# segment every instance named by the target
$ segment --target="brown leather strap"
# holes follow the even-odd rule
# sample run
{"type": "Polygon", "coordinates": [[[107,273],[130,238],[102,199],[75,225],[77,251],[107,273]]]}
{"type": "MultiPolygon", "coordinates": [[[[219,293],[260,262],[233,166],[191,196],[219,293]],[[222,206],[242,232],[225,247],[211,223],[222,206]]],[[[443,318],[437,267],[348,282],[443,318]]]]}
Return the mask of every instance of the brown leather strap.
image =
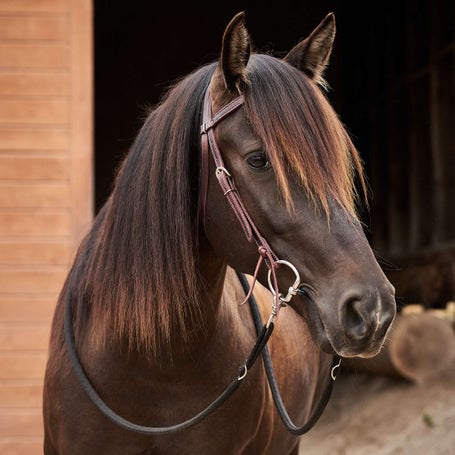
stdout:
{"type": "Polygon", "coordinates": [[[240,96],[236,98],[221,109],[212,117],[211,106],[211,101],[208,88],[204,99],[203,110],[203,122],[201,126],[201,145],[200,168],[200,184],[198,206],[198,216],[200,221],[203,226],[205,225],[205,213],[208,185],[208,179],[209,167],[208,163],[210,146],[212,148],[214,143],[217,150],[218,155],[221,156],[214,137],[212,139],[212,144],[209,145],[209,138],[208,131],[211,130],[213,136],[213,128],[223,119],[242,105],[244,101],[243,96],[240,96]]]}
{"type": "Polygon", "coordinates": [[[276,264],[277,257],[267,242],[256,227],[244,205],[240,195],[234,183],[234,180],[231,174],[226,168],[214,134],[214,129],[219,122],[243,105],[244,99],[242,95],[236,98],[221,109],[213,116],[211,113],[211,99],[209,90],[207,90],[204,101],[203,112],[203,122],[201,128],[201,182],[199,198],[199,213],[200,221],[203,225],[205,221],[205,207],[207,194],[208,180],[208,158],[210,150],[216,167],[216,176],[222,190],[241,225],[246,237],[249,242],[255,241],[258,247],[259,253],[264,259],[268,267],[274,271],[276,264]]]}

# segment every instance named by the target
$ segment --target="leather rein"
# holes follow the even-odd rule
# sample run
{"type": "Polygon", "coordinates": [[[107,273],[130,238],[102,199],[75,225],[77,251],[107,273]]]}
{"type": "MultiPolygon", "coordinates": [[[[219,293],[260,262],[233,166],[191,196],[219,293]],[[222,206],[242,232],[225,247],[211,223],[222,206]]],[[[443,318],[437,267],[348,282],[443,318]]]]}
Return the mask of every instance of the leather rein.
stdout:
{"type": "Polygon", "coordinates": [[[64,326],[64,333],[67,350],[72,367],[81,385],[95,406],[108,418],[120,427],[136,433],[148,435],[163,435],[175,433],[195,425],[219,408],[238,388],[261,353],[265,369],[275,405],[282,421],[289,432],[295,435],[302,435],[312,428],[323,412],[330,398],[334,381],[341,361],[334,356],[329,380],[324,392],[315,410],[306,423],[299,427],[292,422],[285,408],[275,377],[267,343],[274,329],[274,325],[280,306],[285,306],[294,295],[305,292],[300,290],[300,277],[294,266],[287,261],[279,260],[267,242],[262,236],[249,215],[235,186],[232,176],[225,166],[214,135],[214,129],[219,122],[243,105],[243,96],[238,97],[212,116],[210,94],[207,88],[203,109],[203,122],[201,128],[201,176],[199,200],[199,216],[203,223],[205,215],[205,204],[208,186],[208,164],[210,151],[216,166],[216,177],[249,242],[255,241],[258,248],[259,257],[251,288],[244,274],[237,273],[246,295],[244,302],[248,301],[256,329],[257,339],[246,360],[240,365],[238,375],[213,402],[193,417],[180,423],[165,427],[152,427],[140,425],[125,419],[113,411],[101,398],[91,383],[85,372],[78,355],[74,337],[71,301],[68,291],[65,303],[64,326]],[[273,297],[272,311],[268,321],[264,324],[261,318],[257,303],[252,293],[258,271],[264,260],[269,270],[268,281],[273,297]],[[293,271],[296,277],[286,296],[279,292],[275,271],[279,265],[286,265],[293,271]]]}

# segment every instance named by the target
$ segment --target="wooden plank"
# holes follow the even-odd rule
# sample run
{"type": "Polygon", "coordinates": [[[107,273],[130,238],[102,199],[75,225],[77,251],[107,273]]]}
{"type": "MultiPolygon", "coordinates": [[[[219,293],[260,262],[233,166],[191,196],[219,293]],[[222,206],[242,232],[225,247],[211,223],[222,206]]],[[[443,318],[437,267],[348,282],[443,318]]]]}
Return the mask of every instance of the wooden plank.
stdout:
{"type": "MultiPolygon", "coordinates": [[[[40,184],[28,185],[0,185],[0,207],[31,208],[67,208],[71,205],[69,186],[66,184],[58,184],[52,185],[40,184]]],[[[0,157],[0,166],[2,161],[0,157]]]]}
{"type": "Polygon", "coordinates": [[[59,129],[55,128],[49,129],[25,128],[10,128],[0,127],[0,151],[15,151],[24,150],[47,151],[66,151],[69,146],[69,129],[59,129]]]}
{"type": "MultiPolygon", "coordinates": [[[[0,179],[11,180],[17,180],[21,179],[26,180],[64,180],[68,179],[69,169],[68,159],[61,157],[30,157],[0,156],[0,179]]],[[[0,192],[4,190],[0,188],[0,192]]]]}
{"type": "Polygon", "coordinates": [[[68,95],[69,75],[64,73],[49,73],[45,72],[41,73],[15,72],[0,73],[0,96],[58,96],[62,97],[68,95]]]}
{"type": "Polygon", "coordinates": [[[51,294],[41,297],[32,296],[26,297],[15,295],[9,295],[4,293],[0,295],[0,317],[1,321],[5,322],[9,321],[14,322],[49,322],[51,321],[58,297],[57,293],[51,294]]]}
{"type": "Polygon", "coordinates": [[[69,212],[44,212],[40,213],[26,212],[0,212],[0,236],[37,236],[41,237],[56,236],[67,236],[71,235],[71,216],[69,212]]]}
{"type": "Polygon", "coordinates": [[[42,407],[42,391],[43,385],[42,381],[32,381],[28,380],[20,381],[12,381],[4,380],[0,382],[0,402],[2,407],[16,408],[42,407]]]}
{"type": "Polygon", "coordinates": [[[0,68],[31,68],[54,69],[64,70],[68,69],[69,63],[69,47],[65,45],[50,45],[28,44],[6,44],[2,43],[0,46],[0,68]]]}
{"type": "Polygon", "coordinates": [[[0,288],[2,292],[9,293],[58,293],[62,287],[67,274],[66,268],[47,270],[38,269],[36,270],[13,270],[9,269],[0,269],[0,288]]]}
{"type": "Polygon", "coordinates": [[[67,29],[68,29],[67,17],[63,16],[41,16],[0,16],[0,40],[40,40],[63,41],[68,39],[67,29]]]}
{"type": "Polygon", "coordinates": [[[46,124],[50,125],[67,124],[69,120],[68,113],[68,101],[64,99],[54,100],[53,99],[39,100],[5,99],[0,104],[0,123],[5,125],[12,124],[46,124]]]}
{"type": "Polygon", "coordinates": [[[30,408],[26,409],[0,409],[0,434],[12,436],[39,436],[43,434],[42,410],[39,408],[30,408]]]}
{"type": "MultiPolygon", "coordinates": [[[[26,380],[32,379],[41,380],[44,376],[47,359],[47,353],[43,352],[44,353],[0,353],[0,379],[28,379],[26,380]]],[[[5,434],[4,432],[0,430],[0,434],[5,434]]]]}
{"type": "Polygon", "coordinates": [[[25,13],[29,14],[36,13],[63,13],[68,11],[68,4],[67,0],[0,0],[0,12],[15,13],[25,13]]]}
{"type": "Polygon", "coordinates": [[[73,246],[66,241],[44,242],[24,241],[20,242],[11,240],[5,241],[0,241],[0,264],[7,265],[59,265],[68,266],[73,254],[73,246]]]}
{"type": "Polygon", "coordinates": [[[0,437],[0,453],[4,454],[13,455],[43,455],[43,441],[42,436],[38,437],[31,437],[27,438],[21,437],[16,438],[14,437],[0,437]]]}
{"type": "Polygon", "coordinates": [[[4,323],[0,322],[0,351],[46,351],[48,347],[50,328],[50,324],[38,323],[31,323],[27,324],[21,323],[4,323]]]}

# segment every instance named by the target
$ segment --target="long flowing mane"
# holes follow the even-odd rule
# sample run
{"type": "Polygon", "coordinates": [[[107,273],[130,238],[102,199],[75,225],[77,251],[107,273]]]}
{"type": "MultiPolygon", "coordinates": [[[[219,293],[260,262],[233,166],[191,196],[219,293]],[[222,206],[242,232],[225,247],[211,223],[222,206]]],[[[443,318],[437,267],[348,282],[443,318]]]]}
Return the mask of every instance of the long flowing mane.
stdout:
{"type": "MultiPolygon", "coordinates": [[[[150,113],[119,170],[111,196],[96,218],[93,227],[81,246],[60,298],[60,310],[68,293],[72,302],[76,338],[81,339],[89,333],[102,345],[108,340],[126,340],[130,349],[139,349],[153,354],[159,348],[168,345],[175,330],[184,335],[188,333],[187,320],[199,321],[198,295],[203,289],[197,272],[198,246],[197,212],[199,133],[202,102],[216,63],[198,69],[171,88],[161,103],[150,113]],[[91,316],[91,332],[86,322],[88,312],[91,316]]],[[[363,182],[360,159],[344,127],[318,87],[302,73],[281,60],[262,54],[254,54],[248,63],[249,83],[244,89],[246,115],[253,129],[264,144],[286,202],[292,204],[287,181],[288,172],[295,173],[315,203],[327,210],[328,198],[333,198],[344,210],[355,215],[356,194],[354,182],[356,173],[363,182]]]]}
{"type": "Polygon", "coordinates": [[[79,249],[77,257],[61,295],[62,301],[68,291],[72,300],[75,336],[81,340],[85,336],[87,313],[91,311],[94,341],[102,344],[113,338],[127,340],[130,349],[135,348],[153,352],[158,348],[158,344],[170,339],[170,333],[175,330],[185,333],[183,325],[190,318],[197,318],[198,310],[199,278],[197,274],[197,211],[199,130],[203,98],[216,64],[211,64],[199,69],[174,85],[156,108],[150,112],[120,168],[110,197],[95,219],[94,225],[79,249]]]}

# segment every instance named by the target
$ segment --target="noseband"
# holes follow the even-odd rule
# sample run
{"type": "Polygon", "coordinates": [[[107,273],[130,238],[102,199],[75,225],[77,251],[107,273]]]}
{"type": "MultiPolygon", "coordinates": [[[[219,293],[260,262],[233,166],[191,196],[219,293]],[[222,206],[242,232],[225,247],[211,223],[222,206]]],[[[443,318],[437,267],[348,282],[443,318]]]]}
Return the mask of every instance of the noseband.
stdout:
{"type": "Polygon", "coordinates": [[[287,430],[295,435],[301,435],[309,431],[317,421],[328,403],[336,375],[340,362],[334,357],[329,382],[314,412],[304,426],[298,427],[293,424],[286,410],[277,385],[267,345],[268,340],[274,328],[274,321],[278,314],[280,306],[285,306],[295,294],[300,293],[300,277],[297,270],[291,263],[279,259],[257,228],[248,213],[236,188],[231,174],[226,168],[215,138],[214,129],[219,122],[242,106],[244,102],[243,96],[239,96],[212,116],[209,90],[207,90],[204,101],[203,112],[203,122],[201,128],[201,173],[199,203],[199,219],[203,225],[205,217],[205,208],[208,185],[208,169],[209,153],[211,152],[216,168],[215,174],[223,192],[241,225],[246,237],[249,242],[255,241],[258,248],[259,257],[251,288],[243,274],[237,274],[246,294],[244,302],[249,302],[257,334],[257,340],[245,362],[240,366],[238,375],[212,403],[192,418],[178,424],[166,427],[150,427],[137,424],[123,418],[112,410],[101,398],[86,375],[78,355],[73,330],[73,321],[70,294],[68,290],[65,303],[64,333],[67,350],[72,367],[84,390],[95,405],[105,416],[118,425],[132,432],[148,435],[162,435],[175,433],[195,425],[217,409],[235,392],[261,353],[273,398],[279,414],[287,430]],[[262,322],[258,307],[252,292],[259,269],[264,260],[269,270],[268,281],[273,297],[272,312],[266,324],[262,322]],[[286,297],[279,292],[275,271],[279,265],[287,265],[295,275],[295,282],[290,286],[286,297]]]}

